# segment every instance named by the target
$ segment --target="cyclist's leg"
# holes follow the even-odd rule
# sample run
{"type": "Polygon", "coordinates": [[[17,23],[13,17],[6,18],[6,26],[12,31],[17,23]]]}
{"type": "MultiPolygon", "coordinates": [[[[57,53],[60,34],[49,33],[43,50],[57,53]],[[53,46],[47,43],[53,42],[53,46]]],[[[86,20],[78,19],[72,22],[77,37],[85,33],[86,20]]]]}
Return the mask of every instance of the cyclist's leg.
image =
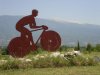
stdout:
{"type": "Polygon", "coordinates": [[[24,27],[23,28],[21,32],[21,36],[25,36],[28,40],[29,39],[32,44],[34,44],[34,43],[33,39],[32,34],[29,30],[24,27]]]}
{"type": "Polygon", "coordinates": [[[35,50],[37,48],[33,40],[33,38],[32,34],[28,29],[24,28],[23,27],[23,32],[21,33],[25,33],[21,35],[25,35],[27,39],[28,38],[30,40],[30,44],[33,50],[34,49],[35,50]]]}
{"type": "Polygon", "coordinates": [[[21,32],[21,37],[25,38],[23,37],[25,37],[30,40],[30,44],[32,47],[32,49],[36,49],[36,47],[33,40],[32,34],[27,28],[23,27],[21,28],[17,29],[19,28],[16,29],[20,32],[21,32]]]}

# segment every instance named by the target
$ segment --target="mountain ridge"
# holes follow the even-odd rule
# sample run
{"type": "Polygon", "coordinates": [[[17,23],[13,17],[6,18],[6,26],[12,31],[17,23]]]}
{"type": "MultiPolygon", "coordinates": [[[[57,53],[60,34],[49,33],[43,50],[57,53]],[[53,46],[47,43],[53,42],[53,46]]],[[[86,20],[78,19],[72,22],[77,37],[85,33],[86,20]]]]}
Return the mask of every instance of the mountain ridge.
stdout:
{"type": "MultiPolygon", "coordinates": [[[[61,22],[53,20],[38,18],[36,18],[36,21],[37,25],[46,25],[48,26],[50,30],[54,30],[57,31],[60,35],[62,39],[62,44],[67,45],[73,45],[77,44],[77,41],[80,41],[81,44],[84,45],[88,43],[90,43],[95,44],[100,43],[100,34],[99,36],[100,31],[100,27],[99,25],[89,24],[81,24],[77,23],[65,22],[61,22]]],[[[3,41],[0,41],[5,43],[8,42],[8,44],[10,40],[15,37],[19,35],[19,32],[16,31],[15,26],[18,20],[19,20],[24,16],[17,16],[3,15],[4,16],[0,16],[0,39],[3,41]]]]}

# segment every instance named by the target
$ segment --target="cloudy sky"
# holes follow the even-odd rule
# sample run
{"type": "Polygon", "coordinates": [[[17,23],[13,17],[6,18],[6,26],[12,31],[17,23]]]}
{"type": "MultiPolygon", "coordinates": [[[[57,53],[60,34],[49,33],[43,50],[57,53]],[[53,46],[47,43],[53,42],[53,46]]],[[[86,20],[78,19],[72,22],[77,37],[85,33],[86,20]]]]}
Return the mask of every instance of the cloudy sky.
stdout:
{"type": "Polygon", "coordinates": [[[36,9],[40,12],[39,13],[38,17],[41,18],[49,19],[60,20],[68,21],[72,22],[85,23],[96,24],[100,25],[100,0],[0,0],[0,15],[30,15],[32,10],[32,9],[36,9]]]}

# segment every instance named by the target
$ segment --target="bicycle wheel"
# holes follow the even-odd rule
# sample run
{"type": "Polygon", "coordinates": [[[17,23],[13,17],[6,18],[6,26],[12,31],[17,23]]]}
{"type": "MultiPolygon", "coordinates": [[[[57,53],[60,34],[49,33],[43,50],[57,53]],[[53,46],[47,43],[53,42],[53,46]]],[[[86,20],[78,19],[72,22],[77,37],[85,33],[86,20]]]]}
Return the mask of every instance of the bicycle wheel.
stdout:
{"type": "Polygon", "coordinates": [[[28,39],[26,39],[19,37],[15,37],[17,38],[12,39],[9,44],[8,47],[9,54],[14,57],[23,57],[31,51],[29,49],[30,45],[28,39]]]}
{"type": "Polygon", "coordinates": [[[61,40],[60,36],[57,32],[50,30],[48,31],[46,31],[42,34],[41,38],[40,43],[43,49],[49,51],[55,51],[59,48],[61,44],[61,40]]]}

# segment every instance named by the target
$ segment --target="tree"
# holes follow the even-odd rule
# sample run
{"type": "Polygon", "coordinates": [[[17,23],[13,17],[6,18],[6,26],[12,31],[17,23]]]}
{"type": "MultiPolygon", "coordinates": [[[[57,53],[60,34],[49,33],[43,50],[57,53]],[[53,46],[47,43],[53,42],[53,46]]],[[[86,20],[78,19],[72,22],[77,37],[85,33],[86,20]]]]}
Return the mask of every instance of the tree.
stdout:
{"type": "Polygon", "coordinates": [[[92,45],[89,43],[88,42],[86,49],[89,53],[92,51],[92,45]]]}
{"type": "Polygon", "coordinates": [[[80,50],[80,44],[78,40],[77,45],[77,47],[75,47],[75,50],[80,50]]]}

